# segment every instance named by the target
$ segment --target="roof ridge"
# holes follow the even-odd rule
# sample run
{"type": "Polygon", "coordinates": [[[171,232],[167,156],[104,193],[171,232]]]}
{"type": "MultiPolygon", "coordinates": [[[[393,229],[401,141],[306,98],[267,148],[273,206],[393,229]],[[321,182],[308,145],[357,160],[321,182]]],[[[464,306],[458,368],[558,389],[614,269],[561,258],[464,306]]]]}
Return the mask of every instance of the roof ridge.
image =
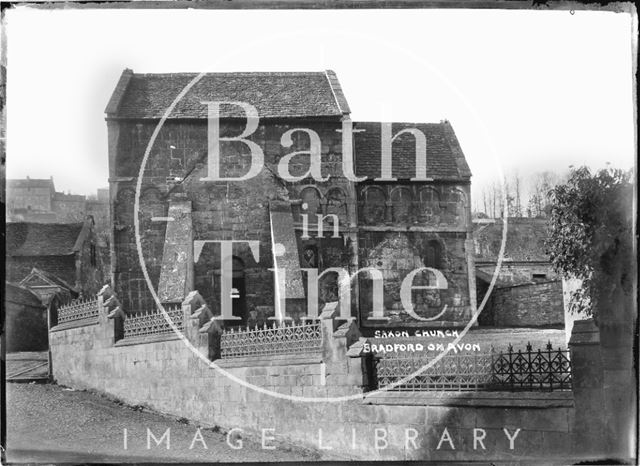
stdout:
{"type": "Polygon", "coordinates": [[[393,125],[428,125],[443,126],[446,124],[443,122],[418,122],[396,121],[353,121],[353,125],[360,124],[378,124],[389,123],[393,125]]]}
{"type": "MultiPolygon", "coordinates": [[[[342,116],[348,107],[341,95],[334,79],[327,79],[327,71],[232,71],[193,73],[141,73],[135,74],[130,70],[125,70],[106,109],[107,119],[140,119],[161,118],[166,110],[191,79],[200,81],[174,105],[169,118],[191,118],[202,119],[207,118],[206,106],[201,103],[213,97],[220,101],[242,101],[250,103],[256,107],[261,118],[328,117],[334,118],[342,116]]],[[[221,113],[221,118],[244,118],[243,110],[232,107],[224,109],[221,113]]]]}
{"type": "Polygon", "coordinates": [[[339,110],[343,115],[349,115],[351,112],[348,102],[345,96],[338,78],[336,74],[333,70],[325,70],[324,73],[329,83],[330,88],[339,110]]]}
{"type": "Polygon", "coordinates": [[[210,72],[196,72],[187,71],[183,72],[153,73],[133,73],[133,77],[163,77],[186,76],[197,76],[201,74],[205,76],[245,75],[266,76],[283,76],[306,75],[324,75],[325,71],[232,71],[210,72]]]}
{"type": "Polygon", "coordinates": [[[461,146],[453,128],[448,120],[443,121],[443,126],[446,140],[451,149],[460,176],[470,178],[472,174],[461,146]]]}

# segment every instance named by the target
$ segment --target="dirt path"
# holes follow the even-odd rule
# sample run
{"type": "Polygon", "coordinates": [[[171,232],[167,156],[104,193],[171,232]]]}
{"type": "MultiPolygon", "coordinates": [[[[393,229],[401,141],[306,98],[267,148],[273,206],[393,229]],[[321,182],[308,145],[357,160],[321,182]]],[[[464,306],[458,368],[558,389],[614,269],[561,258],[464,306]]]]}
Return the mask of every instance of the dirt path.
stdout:
{"type": "MultiPolygon", "coordinates": [[[[197,437],[198,426],[185,423],[154,412],[135,410],[93,393],[66,389],[60,386],[48,384],[21,384],[11,383],[6,385],[7,462],[100,462],[104,463],[137,462],[159,462],[163,461],[182,462],[310,461],[319,459],[316,453],[279,444],[275,450],[262,449],[260,444],[246,439],[242,439],[242,449],[233,449],[227,442],[227,436],[223,433],[210,428],[200,430],[201,437],[197,437]],[[158,440],[169,428],[170,446],[166,449],[166,440],[158,447],[152,437],[147,450],[147,428],[158,440]],[[127,449],[124,448],[124,429],[127,429],[127,449]]],[[[237,446],[235,436],[230,442],[237,446]]]]}

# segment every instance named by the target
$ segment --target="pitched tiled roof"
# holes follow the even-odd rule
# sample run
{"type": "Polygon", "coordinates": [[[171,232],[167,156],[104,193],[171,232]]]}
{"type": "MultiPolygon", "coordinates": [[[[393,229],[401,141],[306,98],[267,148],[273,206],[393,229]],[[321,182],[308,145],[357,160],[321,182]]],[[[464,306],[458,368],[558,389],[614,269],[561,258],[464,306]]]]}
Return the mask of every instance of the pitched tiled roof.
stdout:
{"type": "MultiPolygon", "coordinates": [[[[509,218],[507,222],[507,238],[504,257],[505,260],[517,262],[549,262],[549,257],[545,252],[545,241],[548,237],[548,228],[546,219],[526,218],[509,218]]],[[[474,223],[474,240],[476,252],[476,262],[496,262],[502,241],[503,223],[502,219],[495,219],[494,223],[474,223]]]]}
{"type": "Polygon", "coordinates": [[[6,246],[7,256],[59,256],[72,254],[78,249],[85,235],[82,235],[84,223],[68,224],[22,223],[6,223],[6,246]]]}
{"type": "MultiPolygon", "coordinates": [[[[449,122],[445,121],[440,123],[392,123],[392,136],[406,128],[416,128],[426,135],[426,143],[427,177],[436,180],[468,180],[471,174],[454,132],[449,122]]],[[[366,130],[354,133],[355,171],[357,176],[366,176],[371,179],[381,177],[381,122],[356,122],[353,130],[366,130]]],[[[416,177],[416,140],[413,135],[406,133],[397,137],[392,143],[392,174],[394,178],[407,180],[416,177]]]]}
{"type": "MultiPolygon", "coordinates": [[[[177,104],[170,115],[171,118],[207,118],[207,106],[202,104],[203,101],[238,101],[248,103],[256,107],[261,118],[324,117],[338,117],[350,111],[334,72],[326,72],[249,72],[207,73],[201,78],[195,84],[177,104]]],[[[148,74],[136,74],[129,70],[125,70],[105,110],[108,116],[113,118],[150,119],[159,119],[187,85],[197,77],[198,73],[148,74]]],[[[224,105],[221,109],[221,118],[245,118],[245,114],[240,107],[233,105],[224,105]]]]}
{"type": "Polygon", "coordinates": [[[45,308],[37,295],[30,290],[12,283],[7,282],[5,286],[5,300],[16,304],[39,308],[45,308]]]}

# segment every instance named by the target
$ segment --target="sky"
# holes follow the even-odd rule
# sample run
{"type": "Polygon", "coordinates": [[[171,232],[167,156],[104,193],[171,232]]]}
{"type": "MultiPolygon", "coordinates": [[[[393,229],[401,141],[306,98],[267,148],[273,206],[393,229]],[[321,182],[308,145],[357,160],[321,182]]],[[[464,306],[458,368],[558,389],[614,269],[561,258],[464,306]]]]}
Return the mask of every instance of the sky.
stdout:
{"type": "Polygon", "coordinates": [[[319,11],[121,10],[38,10],[22,6],[6,11],[7,57],[7,178],[54,178],[57,190],[88,195],[107,185],[108,171],[105,107],[124,67],[138,72],[265,71],[335,71],[352,110],[353,121],[451,122],[473,173],[471,194],[477,202],[481,188],[502,175],[516,173],[524,179],[544,170],[565,171],[571,165],[632,167],[635,160],[632,17],[625,13],[574,11],[424,10],[323,10],[319,11]]]}

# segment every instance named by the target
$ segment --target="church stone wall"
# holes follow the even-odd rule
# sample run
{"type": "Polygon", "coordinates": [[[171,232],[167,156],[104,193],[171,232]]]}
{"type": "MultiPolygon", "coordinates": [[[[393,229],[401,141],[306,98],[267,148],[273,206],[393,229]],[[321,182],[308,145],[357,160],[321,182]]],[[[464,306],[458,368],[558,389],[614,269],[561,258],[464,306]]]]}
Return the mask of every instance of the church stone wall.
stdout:
{"type": "MultiPolygon", "coordinates": [[[[248,138],[260,146],[265,154],[265,167],[258,176],[243,181],[229,182],[200,181],[207,176],[207,121],[166,122],[156,139],[144,170],[140,200],[140,225],[143,254],[152,284],[157,287],[160,273],[166,224],[152,218],[167,216],[168,201],[172,193],[181,192],[191,201],[194,240],[229,240],[260,241],[259,260],[255,260],[247,243],[234,246],[235,265],[243,269],[247,314],[260,321],[272,313],[274,302],[270,223],[269,200],[290,200],[298,236],[302,236],[302,215],[307,213],[309,224],[307,241],[317,245],[320,255],[324,241],[317,238],[317,214],[337,213],[342,230],[347,223],[347,198],[349,185],[341,175],[341,139],[338,122],[291,121],[286,124],[264,120],[254,134],[248,138]],[[297,127],[314,129],[322,140],[323,174],[335,175],[326,182],[320,184],[308,179],[295,183],[287,183],[277,176],[277,164],[281,157],[296,151],[309,150],[308,137],[301,133],[294,134],[292,147],[283,147],[279,139],[288,130],[297,127]]],[[[126,309],[135,312],[154,306],[151,296],[146,288],[138,258],[134,232],[135,179],[155,123],[119,122],[115,169],[116,174],[114,211],[115,285],[126,309]]],[[[194,268],[194,286],[216,311],[220,308],[220,245],[206,244],[194,268]]],[[[221,177],[238,177],[248,172],[252,160],[245,144],[222,143],[221,177]]],[[[299,176],[308,169],[308,157],[296,156],[289,165],[292,175],[299,176]]],[[[221,123],[222,134],[236,135],[242,133],[243,123],[221,123]]],[[[325,231],[332,232],[330,222],[325,222],[325,231]]]]}
{"type": "MultiPolygon", "coordinates": [[[[235,282],[241,283],[249,325],[262,322],[274,312],[274,285],[269,202],[276,200],[290,202],[301,268],[317,268],[319,273],[331,267],[340,267],[352,275],[360,268],[369,266],[381,269],[385,282],[385,307],[391,320],[384,325],[416,323],[409,315],[400,311],[399,289],[402,279],[415,268],[427,266],[443,271],[448,284],[447,290],[416,293],[416,311],[420,317],[432,317],[448,306],[433,325],[465,325],[471,314],[471,291],[468,262],[467,242],[470,225],[469,183],[455,182],[408,182],[377,183],[371,180],[355,184],[343,177],[341,123],[337,120],[264,120],[249,138],[263,149],[265,166],[258,176],[243,181],[219,182],[201,181],[208,173],[208,130],[206,120],[171,120],[164,123],[155,140],[143,172],[139,216],[143,257],[153,288],[158,288],[167,223],[157,219],[166,217],[169,199],[180,192],[191,202],[194,240],[239,240],[260,242],[259,261],[255,260],[247,243],[234,247],[235,282]],[[321,182],[308,178],[288,183],[278,176],[277,164],[285,155],[309,149],[309,136],[303,132],[293,133],[291,147],[285,147],[281,141],[282,134],[294,128],[308,128],[318,133],[321,143],[322,175],[331,177],[321,182]]],[[[141,312],[155,307],[139,262],[134,230],[134,205],[136,180],[144,154],[157,122],[126,121],[111,122],[113,219],[114,250],[113,283],[127,312],[141,312]]],[[[218,313],[220,305],[220,245],[206,244],[194,266],[194,286],[218,313]]],[[[251,157],[246,144],[221,142],[221,177],[239,177],[250,171],[251,157]]],[[[364,322],[371,311],[370,280],[360,273],[352,291],[352,315],[364,322]]],[[[338,274],[332,273],[320,279],[318,297],[320,306],[338,298],[338,274]]],[[[288,167],[292,176],[302,176],[309,168],[308,155],[297,155],[290,160],[288,167]]],[[[221,136],[239,135],[245,127],[245,121],[223,120],[221,124],[221,136]]],[[[306,276],[303,272],[303,284],[307,293],[306,276]]]]}
{"type": "MultiPolygon", "coordinates": [[[[395,182],[386,184],[364,183],[358,186],[359,228],[359,257],[360,267],[373,267],[381,270],[384,280],[384,311],[388,321],[370,320],[374,307],[372,290],[373,282],[369,276],[359,276],[361,314],[363,326],[465,325],[471,314],[468,257],[466,246],[470,221],[468,185],[449,183],[421,183],[395,182]],[[429,267],[442,272],[447,282],[447,289],[437,290],[418,290],[412,292],[415,313],[421,318],[435,318],[430,322],[418,321],[404,311],[400,296],[400,288],[405,277],[419,267],[429,267]]],[[[416,286],[435,285],[435,276],[429,271],[417,275],[413,283],[416,286]]]]}
{"type": "MultiPolygon", "coordinates": [[[[467,271],[467,260],[464,253],[465,233],[446,232],[432,233],[389,231],[362,231],[359,239],[361,267],[375,267],[383,272],[385,296],[384,300],[385,316],[389,318],[388,325],[424,325],[401,310],[400,289],[402,282],[409,273],[420,267],[426,267],[435,244],[440,250],[440,259],[437,264],[430,264],[442,272],[447,280],[448,289],[436,290],[417,290],[412,292],[415,313],[422,318],[434,317],[439,314],[446,304],[447,310],[436,321],[461,322],[469,318],[469,277],[467,271]]],[[[363,276],[360,280],[360,308],[363,312],[363,326],[381,326],[381,321],[368,322],[364,310],[373,311],[374,305],[372,301],[372,280],[363,276]]],[[[435,285],[432,273],[417,274],[413,284],[416,286],[435,285]]]]}

